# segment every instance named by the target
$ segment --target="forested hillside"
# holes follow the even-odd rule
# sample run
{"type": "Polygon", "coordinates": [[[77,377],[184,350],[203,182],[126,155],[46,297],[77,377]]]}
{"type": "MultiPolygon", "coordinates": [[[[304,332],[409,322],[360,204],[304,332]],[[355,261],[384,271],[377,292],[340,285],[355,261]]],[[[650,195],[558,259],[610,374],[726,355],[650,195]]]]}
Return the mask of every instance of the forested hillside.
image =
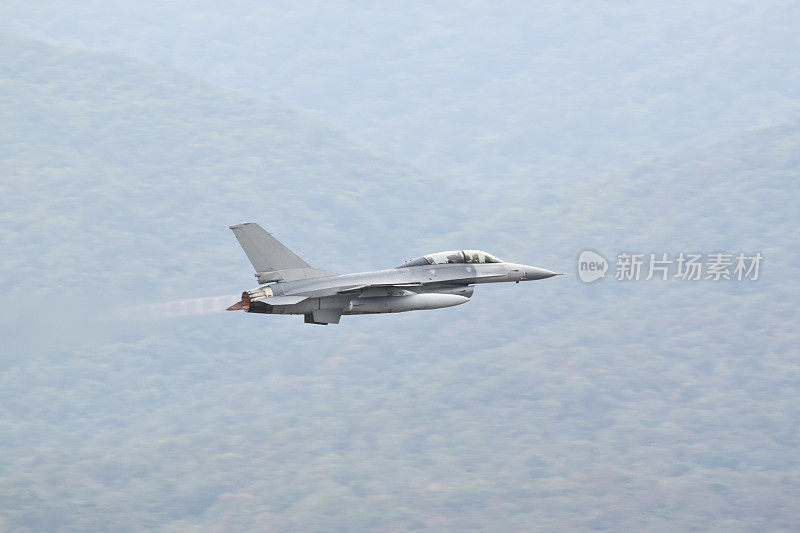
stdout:
{"type": "Polygon", "coordinates": [[[507,180],[472,170],[464,180],[371,152],[306,112],[213,85],[184,73],[118,55],[59,47],[7,34],[0,41],[0,247],[0,335],[0,531],[48,531],[425,530],[791,530],[798,522],[800,421],[797,289],[800,126],[794,117],[639,161],[625,169],[566,178],[567,172],[507,180]],[[572,273],[578,252],[763,252],[765,260],[759,281],[579,282],[574,275],[518,285],[478,287],[470,303],[455,309],[345,318],[339,326],[310,327],[297,318],[226,313],[127,322],[107,319],[118,306],[230,293],[254,286],[250,267],[226,225],[244,220],[258,221],[314,266],[344,271],[390,267],[410,257],[441,249],[482,248],[508,259],[572,273]]]}
{"type": "Polygon", "coordinates": [[[2,128],[4,180],[3,210],[4,248],[16,251],[2,267],[2,289],[30,293],[32,287],[71,289],[113,285],[138,292],[158,281],[183,292],[197,285],[219,284],[248,265],[242,253],[230,259],[223,275],[211,259],[235,253],[226,226],[244,219],[258,219],[309,255],[320,242],[314,261],[331,261],[330,267],[357,267],[354,258],[400,262],[416,250],[395,244],[401,224],[407,231],[424,226],[446,231],[436,196],[440,194],[453,200],[447,211],[461,212],[459,198],[447,184],[422,179],[419,173],[365,151],[304,114],[221,90],[172,71],[107,54],[88,54],[4,36],[2,128]],[[374,243],[352,243],[354,230],[381,236],[374,243]],[[184,256],[187,250],[214,243],[201,261],[184,256]]]}
{"type": "Polygon", "coordinates": [[[312,110],[359,141],[410,162],[478,181],[483,176],[524,179],[532,173],[592,174],[611,165],[616,170],[688,143],[711,143],[744,130],[777,122],[800,111],[799,4],[774,0],[755,2],[702,1],[608,3],[595,0],[568,3],[408,2],[392,7],[343,0],[284,4],[246,0],[225,4],[204,0],[186,6],[149,0],[85,1],[79,7],[56,1],[7,0],[0,8],[0,19],[8,31],[61,44],[113,50],[187,71],[216,84],[312,110]]]}

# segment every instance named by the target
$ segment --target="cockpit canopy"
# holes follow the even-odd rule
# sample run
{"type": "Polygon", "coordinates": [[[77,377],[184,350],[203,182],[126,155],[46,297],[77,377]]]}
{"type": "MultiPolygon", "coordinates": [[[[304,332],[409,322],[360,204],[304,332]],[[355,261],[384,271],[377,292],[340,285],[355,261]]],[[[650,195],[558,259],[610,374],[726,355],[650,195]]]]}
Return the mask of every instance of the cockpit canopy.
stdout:
{"type": "Polygon", "coordinates": [[[453,251],[448,251],[429,254],[422,257],[404,262],[396,268],[400,268],[439,264],[452,264],[467,263],[471,264],[482,263],[501,263],[503,261],[489,253],[477,250],[457,250],[453,251]]]}

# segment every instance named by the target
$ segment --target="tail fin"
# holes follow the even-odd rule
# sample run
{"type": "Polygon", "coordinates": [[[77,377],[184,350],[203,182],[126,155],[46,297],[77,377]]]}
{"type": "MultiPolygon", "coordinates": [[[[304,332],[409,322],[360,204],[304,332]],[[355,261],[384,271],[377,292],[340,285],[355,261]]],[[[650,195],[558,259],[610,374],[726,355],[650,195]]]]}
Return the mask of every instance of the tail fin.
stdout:
{"type": "Polygon", "coordinates": [[[332,275],[336,273],[313,268],[256,223],[242,223],[230,227],[254,268],[259,282],[265,283],[269,281],[287,281],[332,275]]]}
{"type": "Polygon", "coordinates": [[[230,227],[257,273],[258,272],[303,268],[311,268],[309,264],[296,255],[256,223],[242,223],[230,227]]]}

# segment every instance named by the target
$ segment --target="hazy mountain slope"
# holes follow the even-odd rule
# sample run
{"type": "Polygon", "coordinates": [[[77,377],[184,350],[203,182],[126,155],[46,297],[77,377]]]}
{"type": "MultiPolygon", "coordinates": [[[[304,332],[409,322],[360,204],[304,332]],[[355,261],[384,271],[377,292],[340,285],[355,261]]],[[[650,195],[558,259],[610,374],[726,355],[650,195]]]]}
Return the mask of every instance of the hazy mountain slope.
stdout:
{"type": "Polygon", "coordinates": [[[0,54],[2,167],[0,279],[4,296],[0,316],[0,523],[12,530],[350,530],[697,529],[788,530],[797,522],[800,359],[797,348],[797,176],[800,138],[796,124],[766,128],[590,181],[510,184],[489,174],[480,184],[435,179],[365,152],[303,115],[210,86],[169,70],[111,55],[59,48],[6,36],[0,54]],[[252,285],[249,265],[225,226],[245,218],[260,220],[312,264],[341,269],[389,266],[411,254],[461,246],[486,248],[505,258],[568,271],[585,246],[604,252],[763,251],[766,264],[758,282],[578,282],[573,275],[534,283],[478,288],[470,304],[453,309],[386,316],[349,317],[336,327],[311,327],[294,317],[253,317],[238,312],[127,323],[97,320],[118,305],[236,291],[252,285]],[[99,291],[109,298],[87,311],[99,291]]]}
{"type": "Polygon", "coordinates": [[[183,292],[196,283],[217,288],[246,263],[238,254],[229,261],[223,278],[210,260],[217,254],[237,254],[226,225],[246,220],[259,221],[322,268],[358,268],[364,258],[400,263],[419,249],[398,244],[398,231],[415,231],[425,213],[425,226],[443,228],[434,194],[448,196],[448,185],[431,180],[423,183],[416,172],[370,154],[305,115],[217,89],[172,71],[107,54],[89,54],[5,36],[2,40],[2,151],[3,178],[2,221],[6,231],[2,245],[10,254],[2,272],[3,290],[24,290],[118,285],[129,291],[141,283],[167,282],[183,292]],[[340,229],[346,227],[377,235],[375,242],[360,244],[340,229]],[[201,263],[186,257],[184,251],[214,243],[201,263]],[[373,210],[380,197],[380,215],[373,210]],[[319,242],[316,252],[309,244],[319,242]]]}
{"type": "Polygon", "coordinates": [[[800,107],[800,67],[794,54],[800,44],[800,14],[796,2],[714,2],[631,3],[581,2],[569,4],[523,4],[420,2],[376,6],[346,1],[304,4],[245,1],[232,3],[194,2],[191,7],[153,2],[82,2],[79,8],[69,3],[9,1],[0,10],[1,28],[59,43],[115,50],[147,60],[162,62],[223,85],[319,112],[327,121],[355,136],[359,141],[412,162],[478,179],[482,173],[523,179],[543,170],[570,170],[569,176],[619,168],[692,142],[712,142],[742,130],[797,116],[800,107]]]}

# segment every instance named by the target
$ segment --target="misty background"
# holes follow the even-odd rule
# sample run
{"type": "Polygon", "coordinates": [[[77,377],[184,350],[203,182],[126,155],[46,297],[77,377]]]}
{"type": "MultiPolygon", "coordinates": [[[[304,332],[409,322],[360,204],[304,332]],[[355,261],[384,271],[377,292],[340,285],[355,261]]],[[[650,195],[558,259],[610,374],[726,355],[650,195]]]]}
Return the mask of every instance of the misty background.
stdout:
{"type": "Polygon", "coordinates": [[[0,531],[485,530],[795,530],[800,522],[800,359],[799,338],[800,12],[799,2],[546,3],[314,3],[101,1],[71,2],[6,0],[0,11],[0,531]],[[571,275],[531,283],[478,286],[470,304],[450,309],[344,318],[339,326],[310,326],[299,317],[214,313],[173,316],[139,311],[123,321],[118,310],[231,294],[256,286],[251,267],[227,225],[257,221],[314,267],[346,272],[387,268],[432,251],[471,248],[571,275]],[[758,281],[602,281],[583,285],[575,274],[577,255],[586,248],[605,253],[763,253],[758,281]]]}

